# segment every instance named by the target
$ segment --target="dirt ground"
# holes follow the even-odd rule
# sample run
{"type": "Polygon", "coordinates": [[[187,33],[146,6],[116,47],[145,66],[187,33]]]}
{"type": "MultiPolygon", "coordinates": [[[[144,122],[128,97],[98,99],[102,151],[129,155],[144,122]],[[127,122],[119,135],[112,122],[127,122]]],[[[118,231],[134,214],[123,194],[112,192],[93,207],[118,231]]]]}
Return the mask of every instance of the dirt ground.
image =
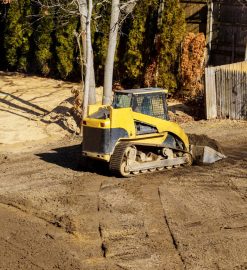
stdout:
{"type": "Polygon", "coordinates": [[[17,148],[28,142],[38,141],[55,138],[59,138],[59,133],[63,131],[57,126],[57,129],[53,129],[52,134],[50,134],[47,123],[42,121],[42,117],[47,114],[63,101],[71,97],[71,90],[77,85],[50,79],[28,76],[22,74],[8,73],[0,72],[0,131],[0,147],[6,147],[11,144],[15,144],[17,148]]]}
{"type": "MultiPolygon", "coordinates": [[[[57,140],[71,133],[78,133],[75,122],[71,116],[71,110],[73,106],[73,98],[72,91],[81,89],[80,84],[61,81],[16,73],[0,72],[0,151],[9,151],[13,152],[28,151],[41,144],[57,140]]],[[[97,100],[99,100],[102,90],[101,88],[97,88],[97,100]]]]}
{"type": "MultiPolygon", "coordinates": [[[[213,121],[189,121],[181,125],[188,133],[205,134],[220,142],[228,158],[208,166],[181,167],[176,169],[139,176],[129,179],[121,179],[110,175],[105,164],[96,162],[90,171],[81,171],[77,165],[80,154],[81,138],[75,135],[53,140],[28,141],[29,148],[16,151],[16,143],[5,148],[3,143],[0,154],[0,270],[33,269],[96,270],[107,269],[111,270],[182,269],[192,270],[209,269],[231,269],[238,270],[247,269],[247,123],[243,121],[213,121]]],[[[1,125],[1,135],[4,130],[1,125]]]]}

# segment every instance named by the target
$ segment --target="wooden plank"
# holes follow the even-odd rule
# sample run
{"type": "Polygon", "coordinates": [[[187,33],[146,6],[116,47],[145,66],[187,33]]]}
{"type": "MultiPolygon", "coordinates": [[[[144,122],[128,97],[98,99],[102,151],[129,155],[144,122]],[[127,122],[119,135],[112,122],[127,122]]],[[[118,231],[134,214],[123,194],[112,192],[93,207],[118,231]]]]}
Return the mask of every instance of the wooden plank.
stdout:
{"type": "Polygon", "coordinates": [[[233,119],[232,108],[232,90],[233,84],[231,80],[231,84],[229,81],[229,119],[233,119]]]}
{"type": "Polygon", "coordinates": [[[237,119],[240,120],[241,118],[241,110],[242,98],[241,93],[242,85],[242,81],[243,75],[242,77],[243,72],[239,71],[241,72],[237,72],[238,75],[237,76],[238,83],[237,92],[237,119]]]}
{"type": "MultiPolygon", "coordinates": [[[[234,119],[234,108],[233,104],[234,100],[234,93],[233,93],[234,91],[233,86],[233,82],[229,80],[231,79],[229,78],[228,77],[229,82],[228,80],[228,85],[231,97],[230,110],[229,118],[232,119],[234,119]]],[[[231,72],[229,71],[228,71],[229,73],[231,72]]]]}
{"type": "Polygon", "coordinates": [[[228,91],[228,118],[231,119],[231,110],[232,96],[232,89],[229,87],[231,87],[229,84],[228,91]]]}
{"type": "Polygon", "coordinates": [[[247,118],[247,73],[245,73],[245,81],[244,96],[244,114],[246,120],[247,118]]]}
{"type": "Polygon", "coordinates": [[[236,121],[238,119],[239,111],[238,107],[239,105],[239,99],[238,101],[239,95],[239,72],[237,71],[233,72],[235,73],[235,78],[234,76],[235,84],[235,88],[236,92],[235,90],[236,96],[235,111],[235,117],[236,121]]]}
{"type": "Polygon", "coordinates": [[[217,68],[229,70],[237,70],[247,72],[247,61],[243,61],[243,62],[236,63],[223,65],[217,67],[217,68]]]}
{"type": "Polygon", "coordinates": [[[208,72],[208,68],[205,68],[205,76],[204,74],[205,78],[205,87],[204,85],[205,89],[205,100],[204,98],[205,102],[204,100],[205,106],[205,116],[207,120],[208,118],[208,93],[209,89],[207,88],[209,88],[208,81],[208,75],[209,77],[208,72]]]}
{"type": "Polygon", "coordinates": [[[220,95],[220,118],[224,117],[223,116],[223,109],[222,111],[223,105],[223,99],[224,95],[223,90],[224,79],[224,75],[222,71],[220,70],[219,69],[220,79],[218,86],[218,90],[220,94],[219,97],[220,95]]]}
{"type": "Polygon", "coordinates": [[[206,118],[209,119],[213,119],[217,117],[216,104],[216,96],[215,77],[215,69],[211,67],[210,68],[206,68],[205,74],[205,78],[206,100],[206,118]]]}
{"type": "Polygon", "coordinates": [[[242,71],[241,78],[241,97],[240,112],[240,119],[244,119],[244,113],[242,109],[244,105],[244,91],[245,83],[244,83],[246,79],[246,76],[245,76],[247,73],[243,72],[242,71]]]}
{"type": "Polygon", "coordinates": [[[221,70],[223,81],[222,80],[222,85],[220,85],[220,90],[222,94],[221,101],[222,99],[221,114],[222,118],[225,119],[226,115],[226,107],[225,103],[226,89],[227,75],[227,71],[224,72],[221,70]]]}
{"type": "Polygon", "coordinates": [[[244,117],[243,107],[244,105],[244,85],[245,87],[244,82],[245,77],[244,74],[245,76],[244,72],[241,72],[241,81],[240,96],[240,119],[243,119],[244,117]]]}
{"type": "Polygon", "coordinates": [[[231,74],[228,69],[226,73],[227,74],[225,86],[225,118],[229,118],[230,110],[228,107],[229,101],[228,96],[230,95],[231,89],[231,74]]]}
{"type": "MultiPolygon", "coordinates": [[[[231,82],[231,112],[230,119],[234,119],[235,117],[235,113],[234,109],[235,103],[235,99],[234,90],[235,92],[234,88],[234,84],[235,83],[231,82]]],[[[230,85],[230,82],[229,83],[230,85]]]]}
{"type": "Polygon", "coordinates": [[[221,66],[207,68],[205,73],[206,95],[206,115],[207,119],[217,118],[243,119],[247,119],[247,61],[243,62],[221,66]]]}
{"type": "Polygon", "coordinates": [[[247,121],[247,73],[246,71],[243,75],[243,81],[242,96],[242,100],[241,115],[241,119],[246,119],[247,121]]]}
{"type": "Polygon", "coordinates": [[[238,120],[239,118],[239,72],[237,71],[235,71],[235,76],[234,78],[235,82],[236,98],[235,110],[236,114],[235,115],[235,119],[238,120]]]}
{"type": "Polygon", "coordinates": [[[245,115],[245,119],[247,119],[247,73],[245,73],[245,81],[244,96],[244,107],[245,105],[244,109],[245,115]]]}
{"type": "Polygon", "coordinates": [[[217,117],[216,108],[216,94],[215,77],[215,69],[211,69],[211,118],[215,118],[217,117]]]}
{"type": "Polygon", "coordinates": [[[222,84],[220,85],[222,94],[222,109],[221,107],[222,113],[222,118],[225,118],[225,99],[226,83],[226,72],[223,72],[221,69],[222,79],[222,84]]]}
{"type": "Polygon", "coordinates": [[[229,120],[230,116],[230,112],[231,110],[230,105],[230,101],[231,91],[230,84],[229,84],[231,79],[231,75],[233,75],[228,71],[227,70],[228,76],[227,86],[226,84],[225,87],[225,118],[228,118],[229,120]]]}
{"type": "Polygon", "coordinates": [[[234,83],[235,85],[234,80],[234,72],[232,70],[228,70],[229,78],[229,85],[228,89],[229,93],[229,118],[230,120],[231,110],[233,109],[232,113],[233,117],[232,115],[233,119],[235,116],[235,110],[234,106],[232,109],[233,96],[231,95],[233,95],[234,83]]]}
{"type": "MultiPolygon", "coordinates": [[[[233,81],[234,75],[232,75],[231,82],[229,79],[229,89],[231,97],[230,108],[230,119],[235,119],[235,96],[234,91],[235,91],[234,87],[234,83],[233,81]]],[[[228,71],[232,73],[234,72],[232,71],[228,71]]]]}
{"type": "Polygon", "coordinates": [[[244,85],[243,82],[244,76],[244,72],[241,72],[241,76],[240,81],[241,79],[240,95],[240,108],[239,115],[239,119],[242,119],[242,113],[243,99],[243,89],[244,85]]]}
{"type": "Polygon", "coordinates": [[[220,86],[221,78],[221,73],[216,71],[215,75],[216,79],[216,105],[217,109],[216,107],[217,117],[220,118],[221,118],[221,94],[219,86],[220,86]]]}
{"type": "Polygon", "coordinates": [[[237,74],[236,73],[238,72],[234,71],[232,73],[231,79],[232,83],[233,99],[233,119],[236,119],[236,112],[237,96],[237,82],[236,78],[237,74]]]}
{"type": "Polygon", "coordinates": [[[219,115],[221,119],[222,117],[222,112],[223,102],[223,98],[222,85],[224,80],[223,73],[222,74],[221,70],[217,70],[220,72],[218,72],[220,80],[218,82],[218,87],[217,91],[219,92],[220,101],[219,102],[219,107],[220,111],[219,115]]]}

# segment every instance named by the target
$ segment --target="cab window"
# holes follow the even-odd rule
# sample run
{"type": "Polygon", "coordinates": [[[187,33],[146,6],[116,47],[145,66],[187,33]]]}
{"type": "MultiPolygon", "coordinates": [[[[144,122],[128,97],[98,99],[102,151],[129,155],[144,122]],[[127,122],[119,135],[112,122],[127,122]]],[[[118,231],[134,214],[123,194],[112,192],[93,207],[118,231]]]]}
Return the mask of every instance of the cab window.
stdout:
{"type": "Polygon", "coordinates": [[[116,108],[126,108],[131,107],[131,94],[125,94],[119,93],[115,93],[113,103],[113,107],[116,108]]]}

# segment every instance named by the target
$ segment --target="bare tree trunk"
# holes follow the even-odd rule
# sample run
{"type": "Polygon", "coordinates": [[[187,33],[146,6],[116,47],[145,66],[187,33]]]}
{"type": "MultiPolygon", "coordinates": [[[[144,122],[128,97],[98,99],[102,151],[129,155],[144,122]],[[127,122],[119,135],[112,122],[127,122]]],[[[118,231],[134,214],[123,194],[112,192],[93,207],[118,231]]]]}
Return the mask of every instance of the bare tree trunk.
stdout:
{"type": "Polygon", "coordinates": [[[247,61],[247,42],[246,40],[246,44],[245,55],[245,61],[247,61]]]}
{"type": "Polygon", "coordinates": [[[79,9],[80,17],[81,32],[81,36],[83,51],[84,55],[83,53],[84,64],[86,61],[86,19],[88,14],[87,5],[87,0],[78,0],[79,9]]]}
{"type": "MultiPolygon", "coordinates": [[[[90,74],[90,80],[89,95],[89,99],[88,104],[94,104],[96,103],[96,99],[95,82],[94,64],[93,57],[94,59],[93,54],[92,43],[91,46],[91,52],[90,63],[91,61],[90,67],[91,65],[90,74]]],[[[84,63],[86,63],[86,53],[87,49],[86,40],[86,20],[84,16],[82,17],[81,15],[81,21],[82,37],[82,41],[83,47],[84,63]]]]}
{"type": "Polygon", "coordinates": [[[164,2],[165,2],[164,0],[160,0],[159,2],[158,15],[158,25],[159,31],[162,26],[162,20],[163,22],[162,18],[162,15],[164,11],[164,2]]]}
{"type": "MultiPolygon", "coordinates": [[[[88,13],[87,0],[78,0],[80,16],[81,32],[82,30],[81,36],[83,52],[83,60],[85,67],[86,65],[87,44],[86,37],[86,26],[87,18],[86,20],[88,13]]],[[[92,43],[91,46],[91,51],[90,64],[91,68],[90,69],[90,82],[89,91],[88,104],[95,104],[96,102],[95,80],[94,65],[93,60],[93,56],[92,43]]],[[[83,74],[82,76],[82,82],[83,80],[83,74]]]]}
{"type": "Polygon", "coordinates": [[[81,72],[81,77],[82,81],[81,85],[82,83],[81,87],[82,85],[82,91],[83,93],[84,85],[84,79],[83,81],[84,75],[84,65],[83,52],[81,46],[81,39],[79,34],[75,31],[74,30],[74,34],[76,38],[78,47],[79,48],[80,64],[81,70],[80,68],[81,72]]]}
{"type": "Polygon", "coordinates": [[[118,28],[119,28],[118,24],[120,11],[120,1],[118,0],[112,0],[112,5],[111,16],[110,27],[109,40],[107,54],[105,65],[104,76],[104,88],[103,103],[104,105],[109,104],[111,103],[112,87],[113,75],[114,59],[117,41],[118,28]]]}
{"type": "MultiPolygon", "coordinates": [[[[164,10],[164,5],[165,0],[161,0],[159,1],[158,16],[157,26],[158,30],[158,34],[156,34],[155,39],[156,50],[157,52],[159,51],[161,36],[160,38],[160,33],[162,26],[163,19],[162,17],[164,10]]],[[[159,76],[159,58],[157,54],[156,56],[156,64],[154,78],[155,85],[153,86],[157,87],[158,80],[159,76]]]]}
{"type": "Polygon", "coordinates": [[[89,99],[90,81],[91,68],[92,60],[91,61],[92,54],[91,33],[91,23],[92,11],[92,7],[93,5],[92,0],[88,0],[88,6],[86,24],[86,69],[85,82],[84,93],[83,112],[83,120],[88,114],[88,105],[89,99]]]}
{"type": "Polygon", "coordinates": [[[88,104],[91,105],[95,104],[96,102],[96,97],[95,80],[95,76],[94,65],[94,61],[92,45],[91,43],[91,52],[90,63],[91,61],[90,66],[90,78],[89,93],[89,97],[88,104]]]}
{"type": "Polygon", "coordinates": [[[207,29],[207,37],[206,35],[207,43],[207,52],[206,67],[209,66],[209,65],[211,61],[211,55],[212,51],[211,50],[212,46],[213,32],[213,27],[214,19],[213,14],[214,4],[212,0],[210,1],[208,1],[208,6],[207,29]]]}

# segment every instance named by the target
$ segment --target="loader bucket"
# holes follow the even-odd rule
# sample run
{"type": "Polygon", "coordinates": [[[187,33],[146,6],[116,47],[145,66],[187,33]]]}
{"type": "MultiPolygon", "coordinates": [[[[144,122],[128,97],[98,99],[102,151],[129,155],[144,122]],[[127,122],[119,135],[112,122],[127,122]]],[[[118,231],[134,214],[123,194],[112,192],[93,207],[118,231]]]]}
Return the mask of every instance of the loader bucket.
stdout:
{"type": "Polygon", "coordinates": [[[208,146],[192,145],[191,146],[191,152],[193,159],[195,163],[204,164],[210,164],[225,158],[227,157],[223,154],[208,146]]]}

